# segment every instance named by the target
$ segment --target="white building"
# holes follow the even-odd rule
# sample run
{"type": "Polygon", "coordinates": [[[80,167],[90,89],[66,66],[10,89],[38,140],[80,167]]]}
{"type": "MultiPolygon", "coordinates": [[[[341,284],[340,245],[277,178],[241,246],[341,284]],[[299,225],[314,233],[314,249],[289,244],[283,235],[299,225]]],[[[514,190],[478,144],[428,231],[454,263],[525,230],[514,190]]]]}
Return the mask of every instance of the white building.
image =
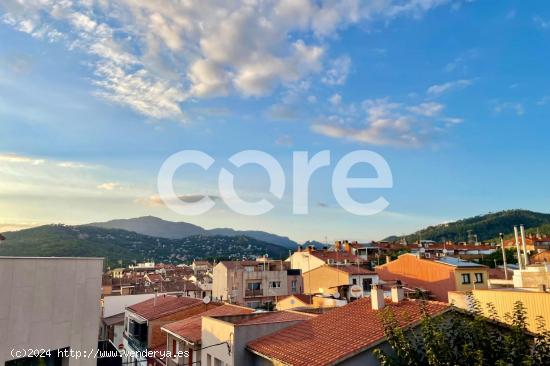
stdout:
{"type": "Polygon", "coordinates": [[[58,357],[57,350],[88,351],[97,349],[98,341],[98,329],[100,312],[101,278],[104,258],[56,258],[0,257],[0,365],[10,365],[7,361],[25,358],[24,349],[48,349],[53,350],[46,363],[53,366],[62,365],[95,365],[98,361],[94,358],[58,357]],[[20,350],[18,353],[11,350],[20,350]]]}

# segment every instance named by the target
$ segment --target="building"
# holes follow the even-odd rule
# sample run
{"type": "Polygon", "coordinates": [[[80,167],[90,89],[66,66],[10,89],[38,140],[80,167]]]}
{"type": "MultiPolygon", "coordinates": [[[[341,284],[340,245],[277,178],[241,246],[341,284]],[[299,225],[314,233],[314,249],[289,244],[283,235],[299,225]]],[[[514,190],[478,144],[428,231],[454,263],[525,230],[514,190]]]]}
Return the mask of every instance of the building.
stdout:
{"type": "Polygon", "coordinates": [[[317,293],[324,294],[339,294],[341,298],[349,300],[352,296],[350,289],[353,286],[359,286],[362,291],[360,294],[352,297],[361,297],[370,293],[372,284],[378,284],[380,278],[376,272],[354,265],[342,265],[338,266],[332,265],[323,265],[303,274],[304,284],[304,294],[313,294],[317,293]]]}
{"type": "Polygon", "coordinates": [[[191,266],[191,267],[195,273],[201,272],[205,272],[211,270],[212,270],[212,265],[210,262],[202,260],[194,260],[191,266]]]}
{"type": "Polygon", "coordinates": [[[465,261],[452,257],[443,257],[435,259],[426,259],[414,254],[402,254],[395,260],[375,268],[381,280],[388,281],[400,280],[404,286],[413,290],[417,288],[429,291],[435,300],[448,302],[448,291],[466,291],[474,289],[488,289],[488,267],[471,262],[465,261]]]}
{"type": "Polygon", "coordinates": [[[276,309],[280,311],[284,310],[288,310],[298,308],[306,308],[313,307],[313,295],[297,294],[292,294],[294,295],[289,295],[278,299],[278,301],[276,305],[276,309]]]}
{"type": "Polygon", "coordinates": [[[268,303],[275,303],[278,297],[301,293],[303,289],[303,284],[300,271],[296,270],[288,269],[286,263],[282,261],[223,261],[218,263],[213,270],[212,296],[219,301],[228,301],[235,304],[244,305],[255,309],[268,303]]]}
{"type": "Polygon", "coordinates": [[[512,314],[515,304],[520,300],[525,308],[526,314],[526,320],[529,330],[533,332],[538,332],[538,326],[537,317],[542,317],[545,321],[545,329],[550,332],[550,292],[535,289],[519,288],[504,288],[502,289],[472,290],[470,298],[465,292],[449,292],[449,300],[456,306],[464,309],[473,310],[473,300],[477,301],[486,317],[490,317],[493,315],[491,307],[495,310],[499,321],[510,323],[507,315],[512,314]]]}
{"type": "Polygon", "coordinates": [[[268,312],[243,315],[223,316],[202,316],[202,329],[201,340],[202,344],[201,359],[201,366],[230,366],[255,365],[255,356],[246,349],[247,343],[258,338],[288,327],[314,318],[316,315],[290,311],[283,311],[279,312],[268,312]]]}
{"type": "Polygon", "coordinates": [[[550,263],[550,250],[545,250],[531,256],[530,259],[530,263],[550,263]]]}
{"type": "Polygon", "coordinates": [[[202,344],[201,340],[202,332],[202,316],[223,316],[249,314],[253,312],[253,309],[230,304],[225,304],[193,316],[186,319],[165,325],[161,329],[166,335],[166,340],[167,350],[171,351],[171,354],[176,356],[172,358],[166,358],[166,366],[187,365],[191,366],[201,361],[201,352],[202,344]],[[187,357],[179,357],[176,355],[183,355],[185,351],[189,352],[187,357]]]}
{"type": "Polygon", "coordinates": [[[167,295],[162,296],[156,296],[147,300],[127,307],[125,313],[124,348],[129,352],[135,353],[136,352],[140,353],[137,358],[130,357],[123,362],[134,362],[137,364],[145,365],[147,360],[143,353],[145,350],[166,350],[166,335],[161,331],[161,327],[169,323],[184,319],[219,306],[222,304],[212,303],[206,304],[200,299],[167,295]]]}
{"type": "Polygon", "coordinates": [[[335,246],[335,250],[327,250],[329,249],[318,250],[312,247],[307,248],[307,250],[299,250],[293,253],[286,261],[290,263],[290,268],[295,269],[299,269],[303,273],[307,272],[324,265],[332,265],[363,264],[365,261],[358,256],[351,253],[352,245],[345,246],[346,250],[342,250],[338,245],[335,246]]]}
{"type": "Polygon", "coordinates": [[[96,365],[96,359],[58,357],[57,350],[73,350],[77,351],[98,349],[98,324],[100,313],[101,282],[103,265],[103,258],[46,258],[0,257],[0,365],[11,365],[10,360],[18,359],[19,363],[31,362],[11,354],[11,350],[32,349],[52,349],[52,355],[45,360],[46,364],[53,366],[64,365],[96,365]]]}
{"type": "MultiPolygon", "coordinates": [[[[392,289],[392,300],[384,300],[383,291],[379,286],[374,286],[370,298],[364,298],[311,319],[294,325],[249,342],[246,349],[254,355],[254,361],[246,364],[265,365],[320,366],[325,365],[380,365],[373,353],[374,348],[380,348],[387,352],[391,349],[387,344],[380,312],[386,307],[391,307],[395,317],[403,328],[413,329],[418,326],[422,318],[422,305],[420,301],[403,299],[402,289],[396,288],[392,289]]],[[[438,302],[427,302],[424,307],[428,314],[433,317],[443,315],[450,310],[451,306],[438,302]]]]}

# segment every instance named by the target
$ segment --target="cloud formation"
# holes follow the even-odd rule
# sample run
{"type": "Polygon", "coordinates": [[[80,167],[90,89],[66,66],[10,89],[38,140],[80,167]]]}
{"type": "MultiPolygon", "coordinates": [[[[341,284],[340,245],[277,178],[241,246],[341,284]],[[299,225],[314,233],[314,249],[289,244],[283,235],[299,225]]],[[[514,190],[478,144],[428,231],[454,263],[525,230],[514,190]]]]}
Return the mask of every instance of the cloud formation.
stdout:
{"type": "Polygon", "coordinates": [[[387,22],[399,16],[417,17],[449,0],[422,0],[361,2],[356,0],[336,1],[324,0],[320,1],[308,0],[228,1],[214,0],[191,2],[175,2],[168,0],[137,1],[133,0],[91,1],[41,0],[5,0],[0,6],[4,13],[0,20],[16,29],[49,42],[63,41],[69,49],[79,50],[88,54],[93,72],[93,83],[97,88],[96,95],[118,104],[131,108],[138,113],[154,119],[172,119],[185,120],[182,104],[189,99],[236,94],[246,97],[261,97],[280,87],[287,87],[314,74],[321,74],[320,81],[329,85],[345,84],[352,60],[346,56],[335,57],[332,61],[326,61],[327,39],[336,36],[339,30],[361,22],[387,22]]]}
{"type": "Polygon", "coordinates": [[[387,97],[380,99],[369,99],[362,102],[360,107],[349,105],[344,108],[341,105],[339,110],[344,112],[340,114],[336,113],[319,118],[312,126],[313,131],[328,137],[345,139],[362,143],[376,145],[387,145],[399,147],[419,147],[426,144],[434,135],[449,127],[462,121],[458,118],[451,118],[440,116],[445,105],[432,102],[426,102],[416,105],[406,105],[402,103],[391,102],[387,97]]]}
{"type": "Polygon", "coordinates": [[[441,84],[436,84],[429,87],[426,92],[428,95],[437,96],[454,89],[461,88],[471,85],[474,81],[470,79],[462,79],[460,80],[452,81],[441,84]]]}

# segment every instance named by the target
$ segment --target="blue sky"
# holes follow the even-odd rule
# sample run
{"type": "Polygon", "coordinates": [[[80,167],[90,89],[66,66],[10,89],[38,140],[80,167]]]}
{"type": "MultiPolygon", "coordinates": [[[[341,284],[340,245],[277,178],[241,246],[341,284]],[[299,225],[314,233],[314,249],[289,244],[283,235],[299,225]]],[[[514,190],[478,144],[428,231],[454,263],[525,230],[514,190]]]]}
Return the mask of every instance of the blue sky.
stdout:
{"type": "MultiPolygon", "coordinates": [[[[550,148],[544,139],[550,132],[547,116],[550,111],[550,6],[544,2],[506,1],[314,1],[206,1],[184,6],[167,1],[7,1],[0,4],[0,231],[54,222],[74,224],[149,214],[204,226],[267,230],[299,240],[372,239],[409,232],[427,225],[508,208],[523,208],[547,212],[550,148]],[[192,217],[178,216],[159,203],[155,180],[161,164],[169,155],[184,149],[200,149],[217,159],[209,173],[188,167],[178,172],[176,186],[179,195],[216,194],[216,174],[232,154],[247,149],[265,150],[279,160],[287,176],[286,194],[270,213],[254,218],[233,213],[220,201],[210,213],[192,217]],[[339,207],[330,190],[331,171],[338,158],[359,148],[379,152],[391,165],[394,188],[352,192],[357,201],[369,201],[381,194],[391,203],[386,211],[374,216],[355,216],[339,207]],[[314,174],[311,183],[309,215],[291,215],[292,151],[314,152],[330,149],[333,165],[314,174]]],[[[269,196],[267,175],[257,166],[234,170],[239,191],[252,199],[269,196]]],[[[373,174],[369,167],[359,166],[352,173],[357,176],[373,174]]]]}

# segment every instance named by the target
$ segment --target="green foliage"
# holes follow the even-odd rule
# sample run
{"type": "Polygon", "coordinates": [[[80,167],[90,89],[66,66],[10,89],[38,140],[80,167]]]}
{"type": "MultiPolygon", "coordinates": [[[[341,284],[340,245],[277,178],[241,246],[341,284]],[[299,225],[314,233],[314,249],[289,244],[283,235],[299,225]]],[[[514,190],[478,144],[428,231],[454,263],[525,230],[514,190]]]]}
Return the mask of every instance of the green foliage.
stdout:
{"type": "Polygon", "coordinates": [[[194,258],[203,259],[209,258],[224,259],[240,259],[244,257],[250,258],[268,253],[270,258],[283,258],[289,253],[285,248],[244,236],[193,236],[181,239],[168,239],[153,237],[119,229],[106,229],[89,226],[48,225],[4,234],[7,240],[0,242],[0,256],[57,256],[106,257],[105,266],[125,266],[133,262],[149,260],[161,261],[167,263],[191,262],[194,258]]]}
{"type": "MultiPolygon", "coordinates": [[[[470,230],[478,236],[478,240],[489,240],[498,238],[499,233],[510,234],[514,225],[524,224],[528,233],[535,233],[538,226],[540,234],[550,234],[550,214],[539,213],[525,210],[508,210],[505,211],[472,217],[454,222],[429,227],[404,237],[409,242],[414,242],[420,239],[432,240],[436,241],[449,240],[459,242],[468,240],[468,231],[470,230]]],[[[402,237],[396,236],[392,236],[384,240],[398,240],[402,237]]]]}
{"type": "MultiPolygon", "coordinates": [[[[481,259],[478,260],[479,263],[490,267],[495,269],[495,260],[497,265],[498,266],[503,265],[502,251],[499,247],[495,252],[488,255],[484,255],[481,259]]],[[[507,264],[518,264],[517,258],[517,254],[515,249],[511,248],[505,250],[507,264]]]]}
{"type": "Polygon", "coordinates": [[[403,331],[390,308],[386,308],[381,315],[384,331],[392,351],[388,354],[377,348],[374,353],[381,365],[391,366],[398,365],[431,365],[435,366],[450,365],[465,366],[476,365],[480,366],[489,365],[519,365],[541,366],[550,364],[550,332],[544,330],[544,320],[539,318],[539,333],[533,337],[527,331],[527,322],[525,309],[521,301],[515,304],[513,314],[509,315],[510,326],[500,323],[493,304],[487,304],[491,318],[482,317],[481,304],[469,297],[473,310],[468,314],[454,310],[438,317],[430,317],[424,309],[419,331],[403,331]]]}

